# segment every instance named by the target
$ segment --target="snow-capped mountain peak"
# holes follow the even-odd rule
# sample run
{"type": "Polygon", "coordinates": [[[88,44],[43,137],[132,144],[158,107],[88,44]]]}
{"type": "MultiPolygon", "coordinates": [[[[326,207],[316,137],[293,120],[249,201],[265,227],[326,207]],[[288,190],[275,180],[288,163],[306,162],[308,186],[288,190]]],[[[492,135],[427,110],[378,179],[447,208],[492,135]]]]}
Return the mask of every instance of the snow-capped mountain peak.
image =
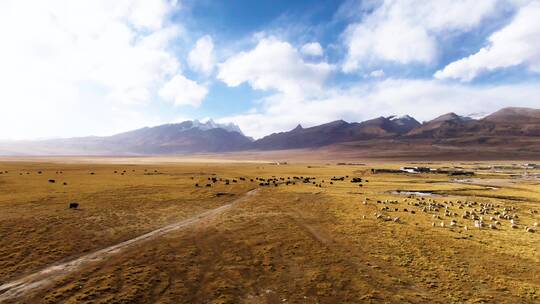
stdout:
{"type": "Polygon", "coordinates": [[[211,118],[206,120],[193,120],[192,123],[192,127],[190,128],[196,128],[202,130],[207,130],[219,128],[223,129],[230,132],[237,132],[241,134],[244,134],[241,130],[236,124],[232,123],[218,123],[214,122],[211,118]]]}
{"type": "Polygon", "coordinates": [[[403,125],[410,122],[416,121],[414,118],[408,115],[404,115],[402,116],[398,116],[400,117],[395,116],[391,116],[390,119],[392,121],[399,125],[403,125]]]}
{"type": "Polygon", "coordinates": [[[471,113],[463,116],[476,120],[477,120],[481,119],[489,115],[491,113],[483,112],[474,112],[476,113],[471,113]]]}

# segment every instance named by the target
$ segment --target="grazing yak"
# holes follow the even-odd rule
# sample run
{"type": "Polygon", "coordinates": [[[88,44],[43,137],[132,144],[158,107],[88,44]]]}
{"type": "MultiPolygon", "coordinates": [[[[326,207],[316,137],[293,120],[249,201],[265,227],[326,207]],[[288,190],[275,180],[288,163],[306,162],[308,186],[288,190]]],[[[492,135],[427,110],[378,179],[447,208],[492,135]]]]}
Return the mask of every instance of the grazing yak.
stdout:
{"type": "Polygon", "coordinates": [[[69,204],[69,208],[72,209],[78,209],[79,205],[77,202],[72,202],[69,204]]]}

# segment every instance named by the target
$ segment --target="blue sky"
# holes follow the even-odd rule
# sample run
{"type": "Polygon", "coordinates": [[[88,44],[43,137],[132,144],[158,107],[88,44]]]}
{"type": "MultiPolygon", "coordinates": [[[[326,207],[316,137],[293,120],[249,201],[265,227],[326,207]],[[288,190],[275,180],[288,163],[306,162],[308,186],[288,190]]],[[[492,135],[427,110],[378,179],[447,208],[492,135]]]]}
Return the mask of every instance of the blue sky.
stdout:
{"type": "Polygon", "coordinates": [[[0,79],[4,89],[0,91],[0,109],[4,116],[0,123],[0,139],[25,139],[112,134],[136,128],[191,119],[209,119],[237,123],[246,134],[257,138],[275,132],[289,130],[299,124],[310,126],[335,120],[360,121],[380,116],[409,114],[423,121],[451,111],[461,114],[489,113],[507,106],[540,107],[540,0],[444,0],[427,2],[418,0],[268,1],[228,0],[85,1],[81,0],[7,0],[0,3],[0,34],[4,41],[0,54],[0,79]]]}

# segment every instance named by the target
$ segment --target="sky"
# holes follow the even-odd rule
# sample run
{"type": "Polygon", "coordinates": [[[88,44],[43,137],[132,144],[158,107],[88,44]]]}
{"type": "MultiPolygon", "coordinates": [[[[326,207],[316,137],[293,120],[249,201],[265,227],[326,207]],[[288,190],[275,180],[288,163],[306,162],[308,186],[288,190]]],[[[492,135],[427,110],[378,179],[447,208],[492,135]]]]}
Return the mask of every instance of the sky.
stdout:
{"type": "Polygon", "coordinates": [[[433,1],[411,0],[258,0],[2,0],[0,8],[0,139],[28,139],[110,135],[138,128],[195,119],[235,123],[248,135],[255,138],[292,129],[299,124],[306,127],[341,119],[351,122],[392,115],[410,115],[423,122],[449,112],[465,115],[484,115],[508,106],[540,107],[540,0],[443,0],[433,1]]]}

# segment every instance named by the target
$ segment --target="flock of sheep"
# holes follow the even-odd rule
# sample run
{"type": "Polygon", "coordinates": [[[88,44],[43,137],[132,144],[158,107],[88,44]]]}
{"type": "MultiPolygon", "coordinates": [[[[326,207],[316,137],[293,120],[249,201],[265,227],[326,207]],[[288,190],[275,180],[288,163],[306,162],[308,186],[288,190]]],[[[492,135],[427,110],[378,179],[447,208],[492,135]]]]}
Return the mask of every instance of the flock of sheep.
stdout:
{"type": "MultiPolygon", "coordinates": [[[[420,212],[431,214],[433,221],[431,226],[450,227],[461,227],[465,230],[469,229],[468,223],[476,228],[481,229],[485,228],[494,230],[499,229],[506,223],[511,229],[517,229],[521,227],[527,232],[533,233],[539,225],[539,222],[534,222],[531,227],[519,223],[518,207],[502,207],[498,204],[469,201],[443,201],[442,203],[429,198],[410,196],[402,202],[411,206],[418,207],[420,212]]],[[[392,209],[387,205],[398,204],[398,200],[390,200],[380,201],[376,203],[386,205],[379,210],[381,211],[374,214],[376,219],[391,220],[398,223],[401,219],[397,217],[392,218],[382,213],[384,211],[392,211],[392,209]]],[[[537,214],[538,210],[530,210],[531,215],[537,214]]],[[[398,211],[398,208],[393,208],[394,211],[398,211]]],[[[365,200],[363,204],[369,204],[365,200]]],[[[405,209],[403,211],[407,212],[409,210],[405,209]]],[[[410,213],[416,213],[414,210],[410,213]]]]}
{"type": "MultiPolygon", "coordinates": [[[[280,177],[272,176],[271,178],[267,178],[259,177],[249,179],[250,182],[257,182],[259,186],[263,187],[266,186],[272,186],[276,187],[281,184],[286,185],[296,185],[297,182],[303,184],[311,184],[317,187],[322,188],[326,181],[323,179],[317,182],[317,177],[300,176],[284,177],[280,177]]],[[[237,179],[226,179],[215,177],[207,177],[208,183],[205,184],[205,187],[210,187],[218,182],[222,182],[226,185],[229,185],[231,182],[236,184],[239,180],[243,181],[247,181],[246,177],[241,177],[237,179]]],[[[337,177],[333,176],[327,184],[333,185],[335,181],[343,181],[350,176],[341,177],[337,177]]],[[[353,183],[358,183],[358,187],[362,187],[362,182],[368,182],[368,180],[364,180],[358,177],[353,177],[350,182],[353,183]]],[[[202,185],[198,183],[193,186],[198,187],[202,187],[202,185]]],[[[191,177],[191,179],[195,179],[195,177],[191,177]]]]}

